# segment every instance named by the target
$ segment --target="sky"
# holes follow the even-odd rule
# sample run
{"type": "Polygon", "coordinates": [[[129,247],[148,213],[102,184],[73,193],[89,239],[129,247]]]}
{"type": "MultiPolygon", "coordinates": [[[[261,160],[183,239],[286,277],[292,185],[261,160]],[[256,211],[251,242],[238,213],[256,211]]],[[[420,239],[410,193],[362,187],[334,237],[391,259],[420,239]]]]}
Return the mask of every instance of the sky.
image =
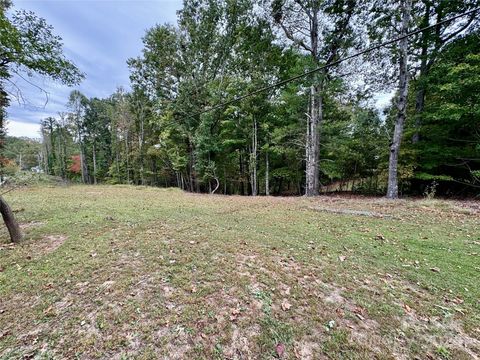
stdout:
{"type": "MultiPolygon", "coordinates": [[[[146,30],[156,24],[175,23],[177,10],[181,8],[182,0],[14,0],[14,9],[31,10],[54,27],[54,33],[62,37],[65,55],[77,65],[87,77],[77,88],[88,97],[106,97],[113,93],[118,86],[129,87],[129,71],[125,60],[140,55],[142,47],[142,38],[146,30]]],[[[8,112],[7,135],[18,136],[39,137],[39,121],[47,116],[56,116],[59,111],[65,111],[69,93],[74,89],[53,82],[45,78],[35,77],[31,80],[36,86],[31,85],[19,78],[15,79],[21,89],[26,103],[20,103],[12,99],[8,112]],[[37,86],[48,92],[48,103],[45,92],[39,90],[37,86]]]]}

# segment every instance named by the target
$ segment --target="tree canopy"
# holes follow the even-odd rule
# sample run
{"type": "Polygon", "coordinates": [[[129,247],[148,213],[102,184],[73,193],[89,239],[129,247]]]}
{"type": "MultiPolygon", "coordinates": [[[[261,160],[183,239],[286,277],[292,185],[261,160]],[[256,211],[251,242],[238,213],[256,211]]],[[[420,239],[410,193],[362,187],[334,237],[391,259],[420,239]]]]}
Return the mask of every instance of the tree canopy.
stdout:
{"type": "MultiPolygon", "coordinates": [[[[421,194],[435,183],[444,194],[459,195],[476,194],[478,188],[480,115],[478,109],[478,20],[475,12],[438,25],[374,52],[236,102],[230,100],[337,60],[367,47],[474,9],[478,1],[423,0],[410,3],[406,0],[240,1],[185,0],[175,24],[159,24],[145,31],[142,54],[127,61],[130,71],[130,90],[120,88],[108,98],[89,98],[75,90],[70,97],[68,112],[43,122],[43,167],[49,173],[90,183],[100,182],[176,186],[189,191],[252,195],[263,194],[316,194],[323,191],[353,191],[371,194],[385,194],[392,165],[392,139],[396,139],[398,188],[400,194],[421,194]],[[383,112],[374,104],[379,92],[393,92],[392,105],[383,112]],[[404,124],[394,132],[401,107],[404,124]],[[81,172],[72,171],[72,163],[79,159],[81,172]],[[398,86],[402,68],[404,86],[398,86]]],[[[28,34],[33,26],[43,29],[33,37],[9,36],[11,57],[20,56],[11,71],[23,66],[72,84],[82,76],[69,62],[60,56],[60,41],[43,21],[26,12],[18,12],[8,23],[5,34],[28,34]],[[15,50],[19,43],[30,56],[23,56],[15,50]],[[20,19],[27,19],[28,25],[19,26],[20,19]],[[38,54],[46,54],[42,61],[36,61],[38,54]],[[29,45],[38,42],[40,47],[33,49],[29,45]]]]}

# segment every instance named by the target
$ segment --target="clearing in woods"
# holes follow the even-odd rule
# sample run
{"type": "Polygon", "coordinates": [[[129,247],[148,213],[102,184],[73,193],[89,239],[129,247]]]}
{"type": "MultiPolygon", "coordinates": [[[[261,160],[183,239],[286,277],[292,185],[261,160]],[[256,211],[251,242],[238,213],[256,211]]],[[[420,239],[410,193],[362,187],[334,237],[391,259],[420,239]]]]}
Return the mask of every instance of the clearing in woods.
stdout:
{"type": "Polygon", "coordinates": [[[127,186],[86,186],[44,187],[19,189],[6,195],[22,224],[27,240],[18,246],[7,245],[7,234],[2,229],[0,251],[0,358],[93,358],[246,359],[250,358],[329,359],[478,359],[480,355],[480,257],[480,203],[431,200],[399,200],[328,197],[313,198],[231,197],[187,194],[178,190],[127,186]]]}

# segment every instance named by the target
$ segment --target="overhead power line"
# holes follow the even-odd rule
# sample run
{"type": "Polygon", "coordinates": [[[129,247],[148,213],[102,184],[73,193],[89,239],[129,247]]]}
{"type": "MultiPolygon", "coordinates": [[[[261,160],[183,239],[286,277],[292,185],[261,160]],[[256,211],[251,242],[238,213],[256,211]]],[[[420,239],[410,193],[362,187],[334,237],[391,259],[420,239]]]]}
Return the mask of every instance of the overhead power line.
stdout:
{"type": "Polygon", "coordinates": [[[418,29],[393,39],[379,44],[332,62],[295,76],[261,88],[241,96],[236,97],[230,100],[213,106],[197,113],[191,116],[199,115],[222,108],[226,106],[274,88],[279,87],[288,83],[299,79],[320,71],[365,54],[389,45],[401,40],[425,31],[427,31],[438,26],[468,15],[472,14],[480,10],[480,7],[477,8],[438,22],[423,28],[418,29]]]}

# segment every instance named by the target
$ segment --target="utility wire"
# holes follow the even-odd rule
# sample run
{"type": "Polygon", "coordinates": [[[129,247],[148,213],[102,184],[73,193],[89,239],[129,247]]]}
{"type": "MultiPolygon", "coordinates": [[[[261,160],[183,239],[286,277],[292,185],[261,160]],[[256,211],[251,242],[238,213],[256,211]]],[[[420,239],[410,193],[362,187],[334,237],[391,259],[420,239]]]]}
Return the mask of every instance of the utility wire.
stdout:
{"type": "Polygon", "coordinates": [[[226,106],[271,89],[284,85],[288,83],[328,68],[359,56],[373,51],[394,43],[403,39],[431,29],[438,26],[452,21],[480,10],[480,6],[476,8],[466,12],[438,22],[432,25],[418,29],[396,38],[371,47],[346,57],[327,64],[295,76],[261,88],[241,96],[235,97],[234,99],[221,103],[209,108],[196,113],[192,117],[206,113],[226,106]]]}

